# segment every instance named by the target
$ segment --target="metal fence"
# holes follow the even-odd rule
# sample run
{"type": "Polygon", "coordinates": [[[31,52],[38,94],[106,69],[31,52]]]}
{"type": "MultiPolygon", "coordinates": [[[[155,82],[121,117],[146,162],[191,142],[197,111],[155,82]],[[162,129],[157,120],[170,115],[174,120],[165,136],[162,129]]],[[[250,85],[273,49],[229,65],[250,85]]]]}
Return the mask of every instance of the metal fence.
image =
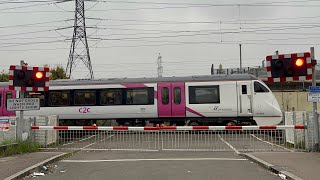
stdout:
{"type": "MultiPolygon", "coordinates": [[[[307,150],[305,140],[305,136],[296,136],[297,140],[293,143],[287,140],[286,135],[286,130],[291,130],[305,134],[305,126],[285,125],[287,126],[205,126],[151,127],[122,127],[68,126],[32,126],[33,132],[45,132],[55,134],[47,138],[48,144],[42,144],[42,148],[49,149],[97,150],[127,150],[150,151],[170,150],[179,151],[234,151],[238,152],[257,151],[287,151],[285,152],[307,150]]],[[[37,136],[35,140],[38,141],[37,136]]]]}

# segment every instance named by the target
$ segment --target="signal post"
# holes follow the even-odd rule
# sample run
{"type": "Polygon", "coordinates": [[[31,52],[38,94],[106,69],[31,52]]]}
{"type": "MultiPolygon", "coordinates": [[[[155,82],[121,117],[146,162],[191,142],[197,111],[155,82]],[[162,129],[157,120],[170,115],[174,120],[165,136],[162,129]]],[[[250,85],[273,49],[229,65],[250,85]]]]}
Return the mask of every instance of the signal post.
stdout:
{"type": "Polygon", "coordinates": [[[9,76],[9,90],[17,90],[19,93],[19,99],[7,99],[7,110],[12,111],[20,111],[20,117],[17,121],[17,125],[16,136],[18,140],[23,140],[23,135],[25,126],[24,119],[24,110],[40,110],[40,102],[39,98],[29,98],[25,99],[24,97],[25,91],[49,91],[49,68],[43,67],[30,67],[25,65],[24,61],[20,61],[20,66],[10,65],[9,76]],[[28,106],[26,102],[33,102],[32,106],[28,106]]]}
{"type": "MultiPolygon", "coordinates": [[[[315,69],[316,61],[314,57],[314,47],[310,47],[310,52],[299,53],[276,55],[266,56],[267,66],[267,74],[269,82],[278,82],[297,81],[312,80],[312,87],[315,87],[310,89],[320,89],[320,87],[316,87],[315,73],[315,69]]],[[[317,101],[313,101],[313,110],[314,132],[314,139],[315,143],[313,148],[314,152],[319,150],[319,125],[317,109],[317,102],[320,102],[320,90],[319,92],[319,98],[317,101]]],[[[310,93],[307,97],[309,98],[310,93]]]]}

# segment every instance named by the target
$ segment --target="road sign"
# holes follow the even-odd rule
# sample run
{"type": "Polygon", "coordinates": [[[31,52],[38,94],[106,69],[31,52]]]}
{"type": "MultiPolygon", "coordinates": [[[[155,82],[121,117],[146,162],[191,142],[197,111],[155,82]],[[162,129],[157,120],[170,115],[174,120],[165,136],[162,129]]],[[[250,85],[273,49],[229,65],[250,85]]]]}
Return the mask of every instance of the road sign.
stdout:
{"type": "Polygon", "coordinates": [[[320,86],[309,86],[309,92],[313,92],[320,93],[320,86]]]}
{"type": "Polygon", "coordinates": [[[308,93],[308,102],[320,102],[320,93],[308,93]]]}
{"type": "Polygon", "coordinates": [[[9,129],[9,119],[0,119],[0,131],[8,131],[9,129]]]}
{"type": "Polygon", "coordinates": [[[38,98],[15,98],[13,99],[7,99],[7,110],[10,111],[28,110],[39,110],[40,108],[40,99],[38,98]]]}

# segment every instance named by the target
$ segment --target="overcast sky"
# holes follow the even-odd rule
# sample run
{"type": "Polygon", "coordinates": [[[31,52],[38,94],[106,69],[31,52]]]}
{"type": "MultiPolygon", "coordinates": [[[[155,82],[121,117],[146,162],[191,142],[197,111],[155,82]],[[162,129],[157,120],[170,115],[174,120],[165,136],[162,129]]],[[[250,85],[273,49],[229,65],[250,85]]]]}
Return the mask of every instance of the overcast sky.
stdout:
{"type": "MultiPolygon", "coordinates": [[[[95,78],[138,77],[157,77],[157,57],[160,52],[163,63],[163,76],[209,75],[211,64],[215,64],[216,68],[220,63],[225,68],[234,68],[239,67],[239,44],[242,44],[243,67],[260,66],[267,55],[272,55],[277,50],[282,54],[309,51],[311,45],[315,47],[315,54],[319,59],[320,51],[319,43],[320,37],[320,0],[212,0],[173,0],[167,1],[145,0],[103,0],[91,2],[86,1],[85,8],[88,41],[93,69],[95,78]]],[[[66,67],[68,59],[73,31],[74,7],[74,1],[61,3],[47,0],[0,0],[0,70],[7,70],[11,64],[19,64],[20,60],[24,60],[31,66],[41,66],[46,63],[52,67],[59,65],[66,67]]],[[[73,78],[85,78],[88,72],[83,63],[79,63],[73,73],[73,78]]]]}

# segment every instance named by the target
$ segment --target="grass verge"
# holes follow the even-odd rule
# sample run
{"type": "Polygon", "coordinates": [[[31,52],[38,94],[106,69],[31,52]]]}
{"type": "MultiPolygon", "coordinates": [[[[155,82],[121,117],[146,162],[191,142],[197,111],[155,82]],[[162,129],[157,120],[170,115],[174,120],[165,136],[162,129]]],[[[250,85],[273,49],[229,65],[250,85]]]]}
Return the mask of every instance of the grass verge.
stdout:
{"type": "Polygon", "coordinates": [[[32,142],[28,140],[27,141],[11,140],[7,140],[3,142],[0,145],[2,147],[0,150],[0,157],[13,155],[16,154],[21,154],[25,153],[36,152],[40,150],[40,144],[32,142]]]}

